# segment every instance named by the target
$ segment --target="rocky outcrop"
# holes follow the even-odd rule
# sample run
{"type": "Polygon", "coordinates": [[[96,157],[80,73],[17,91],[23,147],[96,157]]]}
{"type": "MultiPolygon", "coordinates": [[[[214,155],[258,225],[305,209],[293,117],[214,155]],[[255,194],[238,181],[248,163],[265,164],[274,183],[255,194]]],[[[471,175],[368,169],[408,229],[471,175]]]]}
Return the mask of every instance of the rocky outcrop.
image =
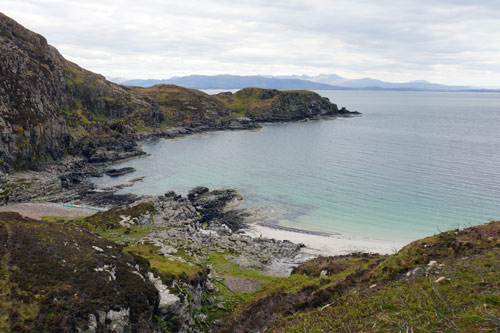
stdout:
{"type": "Polygon", "coordinates": [[[244,112],[245,116],[255,121],[262,122],[288,121],[314,118],[322,116],[329,116],[342,115],[335,104],[313,92],[307,91],[284,91],[254,88],[245,88],[233,94],[229,92],[221,93],[215,97],[224,102],[227,107],[232,109],[236,112],[244,112]]]}
{"type": "Polygon", "coordinates": [[[248,213],[244,210],[233,209],[243,198],[239,192],[233,189],[225,189],[209,191],[209,189],[205,187],[195,187],[188,192],[188,199],[199,213],[202,218],[201,222],[218,221],[230,228],[233,232],[245,227],[245,220],[248,216],[248,213]]]}
{"type": "Polygon", "coordinates": [[[21,168],[34,168],[43,159],[58,159],[68,152],[71,137],[65,120],[57,115],[57,109],[63,109],[71,103],[70,96],[61,89],[65,82],[61,57],[55,49],[49,46],[43,37],[24,28],[0,13],[0,133],[1,137],[0,146],[0,158],[4,169],[21,168]]]}
{"type": "Polygon", "coordinates": [[[111,177],[117,177],[126,174],[131,173],[136,171],[136,169],[132,167],[123,167],[125,168],[116,169],[110,168],[112,169],[107,169],[103,172],[107,175],[111,177]]]}
{"type": "Polygon", "coordinates": [[[155,197],[142,197],[138,203],[127,206],[117,207],[105,212],[99,213],[86,219],[96,226],[109,225],[113,227],[152,226],[162,227],[161,231],[156,232],[154,237],[150,236],[145,237],[142,241],[153,242],[164,255],[172,257],[179,249],[188,253],[198,253],[210,243],[213,250],[223,253],[238,253],[240,256],[227,256],[249,267],[263,269],[275,260],[293,259],[304,245],[292,243],[288,241],[280,241],[261,238],[252,238],[243,234],[248,222],[253,222],[253,215],[251,211],[237,208],[242,198],[240,193],[233,189],[220,189],[210,190],[205,187],[197,187],[190,190],[187,197],[183,197],[172,192],[168,192],[165,196],[155,197]]]}

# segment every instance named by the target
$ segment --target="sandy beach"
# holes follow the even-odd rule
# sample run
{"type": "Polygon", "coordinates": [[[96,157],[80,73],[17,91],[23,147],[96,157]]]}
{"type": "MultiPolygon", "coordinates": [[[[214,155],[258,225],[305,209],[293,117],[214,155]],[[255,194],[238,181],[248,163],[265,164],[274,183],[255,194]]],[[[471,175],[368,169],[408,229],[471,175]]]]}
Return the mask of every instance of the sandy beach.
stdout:
{"type": "Polygon", "coordinates": [[[349,237],[341,235],[325,235],[305,233],[297,231],[289,231],[255,224],[246,229],[246,234],[252,237],[260,237],[273,238],[279,240],[287,240],[296,243],[302,243],[306,246],[303,250],[304,254],[308,254],[312,256],[325,255],[343,255],[355,252],[362,252],[386,254],[394,254],[408,242],[372,239],[357,237],[349,237]]]}
{"type": "MultiPolygon", "coordinates": [[[[279,240],[287,240],[297,244],[301,243],[306,246],[302,251],[305,258],[323,255],[342,255],[357,252],[362,252],[386,254],[393,254],[408,243],[395,240],[391,241],[331,234],[310,232],[297,230],[286,230],[286,228],[275,228],[268,226],[256,224],[252,224],[245,230],[245,234],[255,238],[262,237],[279,240]]],[[[96,210],[88,207],[66,206],[66,205],[51,203],[19,203],[0,207],[0,211],[14,211],[31,218],[40,219],[44,216],[53,216],[74,217],[87,216],[96,213],[96,210]]]]}
{"type": "Polygon", "coordinates": [[[17,203],[0,207],[0,212],[16,212],[24,216],[35,219],[40,219],[45,216],[74,217],[88,216],[94,214],[98,211],[96,208],[88,207],[82,207],[74,206],[52,203],[17,203]]]}

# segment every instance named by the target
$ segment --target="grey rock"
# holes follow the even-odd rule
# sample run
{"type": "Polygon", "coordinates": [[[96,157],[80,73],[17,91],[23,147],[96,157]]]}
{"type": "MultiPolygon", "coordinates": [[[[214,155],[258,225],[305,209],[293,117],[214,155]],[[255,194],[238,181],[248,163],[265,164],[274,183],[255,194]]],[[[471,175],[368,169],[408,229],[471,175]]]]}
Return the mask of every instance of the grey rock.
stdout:
{"type": "Polygon", "coordinates": [[[106,318],[109,322],[107,326],[107,330],[111,332],[121,333],[125,332],[127,327],[128,327],[129,323],[130,310],[128,309],[121,309],[118,311],[111,310],[107,312],[106,317],[106,318]]]}

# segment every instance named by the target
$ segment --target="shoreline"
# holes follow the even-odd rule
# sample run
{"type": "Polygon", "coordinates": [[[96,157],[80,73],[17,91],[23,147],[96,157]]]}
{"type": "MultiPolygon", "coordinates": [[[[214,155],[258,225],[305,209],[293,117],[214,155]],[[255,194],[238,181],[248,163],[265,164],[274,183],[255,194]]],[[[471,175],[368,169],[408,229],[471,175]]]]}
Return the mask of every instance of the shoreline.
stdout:
{"type": "MultiPolygon", "coordinates": [[[[394,254],[410,242],[398,241],[393,241],[352,236],[347,236],[339,234],[313,231],[277,225],[269,222],[252,222],[240,230],[240,234],[256,239],[262,238],[273,239],[280,241],[287,241],[299,245],[304,245],[296,258],[293,258],[289,264],[297,264],[305,260],[320,256],[330,256],[343,255],[358,252],[386,254],[394,254]]],[[[101,208],[58,203],[17,203],[0,207],[0,211],[12,211],[31,218],[40,219],[45,216],[79,217],[92,215],[99,211],[106,210],[101,208]]]]}
{"type": "Polygon", "coordinates": [[[304,234],[321,236],[326,237],[328,237],[341,234],[337,233],[322,231],[318,231],[303,229],[292,227],[284,226],[274,222],[268,222],[264,221],[257,224],[259,225],[267,228],[286,231],[304,234]]]}
{"type": "Polygon", "coordinates": [[[410,242],[402,241],[393,241],[350,236],[346,236],[338,234],[330,234],[322,232],[312,232],[305,230],[293,228],[272,226],[267,223],[256,223],[248,225],[244,230],[244,234],[253,238],[265,238],[274,239],[282,241],[289,241],[296,244],[304,244],[302,250],[303,254],[310,257],[344,255],[357,252],[385,254],[394,254],[410,242]]]}

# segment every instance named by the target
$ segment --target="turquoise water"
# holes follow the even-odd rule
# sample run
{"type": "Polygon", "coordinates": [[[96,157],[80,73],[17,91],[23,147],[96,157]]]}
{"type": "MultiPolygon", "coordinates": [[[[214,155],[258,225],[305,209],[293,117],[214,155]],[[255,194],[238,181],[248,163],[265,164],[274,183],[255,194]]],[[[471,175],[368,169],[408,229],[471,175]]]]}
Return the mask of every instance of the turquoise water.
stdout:
{"type": "Polygon", "coordinates": [[[262,208],[262,214],[281,224],[298,228],[382,239],[412,240],[452,228],[480,224],[500,217],[500,94],[467,93],[317,91],[339,105],[362,112],[363,117],[270,125],[257,132],[217,132],[171,141],[161,140],[142,144],[151,157],[127,162],[119,166],[134,166],[138,172],[114,179],[107,177],[95,180],[100,186],[108,186],[125,182],[130,178],[146,175],[145,181],[122,191],[140,194],[162,194],[171,189],[185,194],[189,188],[200,185],[211,187],[235,187],[244,194],[246,205],[262,208]]]}

